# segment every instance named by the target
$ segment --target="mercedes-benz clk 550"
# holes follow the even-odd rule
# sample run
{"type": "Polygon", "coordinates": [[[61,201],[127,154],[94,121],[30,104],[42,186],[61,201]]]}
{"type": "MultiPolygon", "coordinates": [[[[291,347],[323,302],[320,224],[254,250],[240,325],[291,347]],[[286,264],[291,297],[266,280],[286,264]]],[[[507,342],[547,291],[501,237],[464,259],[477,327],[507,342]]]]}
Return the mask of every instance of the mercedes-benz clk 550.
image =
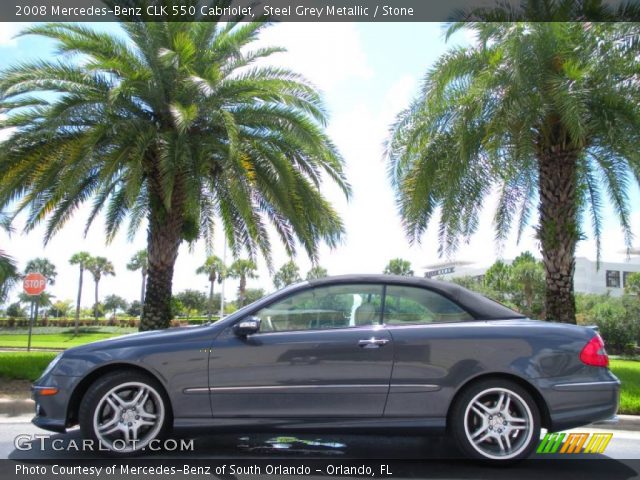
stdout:
{"type": "Polygon", "coordinates": [[[286,288],[245,307],[217,323],[134,334],[68,349],[53,360],[33,388],[37,426],[61,433],[79,423],[82,435],[119,454],[135,454],[173,429],[205,429],[212,433],[227,431],[347,432],[450,433],[468,457],[497,461],[511,461],[528,457],[539,443],[541,427],[554,432],[614,417],[618,405],[620,381],[610,372],[602,338],[591,328],[532,320],[484,297],[453,284],[417,278],[380,275],[350,275],[305,282],[286,288]]]}

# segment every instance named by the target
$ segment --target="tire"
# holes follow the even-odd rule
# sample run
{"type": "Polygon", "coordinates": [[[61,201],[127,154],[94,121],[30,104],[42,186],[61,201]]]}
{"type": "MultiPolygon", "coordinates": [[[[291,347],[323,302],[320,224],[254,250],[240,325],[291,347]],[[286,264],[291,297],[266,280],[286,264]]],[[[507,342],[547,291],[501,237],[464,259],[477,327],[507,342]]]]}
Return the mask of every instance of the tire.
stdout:
{"type": "Polygon", "coordinates": [[[151,441],[162,438],[166,433],[171,413],[168,401],[162,387],[155,379],[138,371],[126,370],[106,374],[98,379],[89,387],[80,404],[79,413],[80,430],[84,438],[93,440],[93,445],[102,450],[118,456],[133,456],[142,452],[151,441]]]}
{"type": "Polygon", "coordinates": [[[449,420],[451,431],[460,449],[467,457],[502,464],[510,463],[528,458],[539,443],[541,423],[538,406],[530,394],[515,382],[499,379],[487,379],[472,384],[464,390],[456,400],[450,411],[449,420]]]}

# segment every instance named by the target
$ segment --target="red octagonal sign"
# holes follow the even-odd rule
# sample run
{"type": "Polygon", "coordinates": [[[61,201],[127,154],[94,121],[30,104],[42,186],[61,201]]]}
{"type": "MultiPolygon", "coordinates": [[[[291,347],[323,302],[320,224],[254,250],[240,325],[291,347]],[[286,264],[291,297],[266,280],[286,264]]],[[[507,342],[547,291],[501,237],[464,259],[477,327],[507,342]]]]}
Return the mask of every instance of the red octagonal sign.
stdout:
{"type": "Polygon", "coordinates": [[[39,295],[45,290],[46,286],[46,279],[41,273],[37,273],[29,273],[24,277],[23,282],[23,286],[24,292],[28,295],[34,296],[39,295]]]}

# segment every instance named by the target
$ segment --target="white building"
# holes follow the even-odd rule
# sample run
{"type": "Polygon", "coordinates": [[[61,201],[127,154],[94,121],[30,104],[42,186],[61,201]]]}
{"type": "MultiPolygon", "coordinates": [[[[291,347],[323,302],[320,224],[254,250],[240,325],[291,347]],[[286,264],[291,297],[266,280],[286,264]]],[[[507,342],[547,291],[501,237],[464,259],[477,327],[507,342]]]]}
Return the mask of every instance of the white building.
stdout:
{"type": "MultiPolygon", "coordinates": [[[[623,294],[626,279],[630,273],[640,272],[640,250],[634,249],[631,256],[628,260],[620,262],[613,262],[601,261],[598,268],[597,262],[583,257],[577,257],[574,276],[574,288],[576,292],[598,294],[605,294],[609,291],[612,296],[619,296],[623,294]]],[[[450,262],[443,262],[425,266],[424,276],[428,278],[436,278],[449,279],[457,277],[468,276],[481,278],[490,266],[482,266],[476,263],[463,261],[452,261],[450,262]]],[[[510,260],[505,262],[510,264],[510,260]]]]}

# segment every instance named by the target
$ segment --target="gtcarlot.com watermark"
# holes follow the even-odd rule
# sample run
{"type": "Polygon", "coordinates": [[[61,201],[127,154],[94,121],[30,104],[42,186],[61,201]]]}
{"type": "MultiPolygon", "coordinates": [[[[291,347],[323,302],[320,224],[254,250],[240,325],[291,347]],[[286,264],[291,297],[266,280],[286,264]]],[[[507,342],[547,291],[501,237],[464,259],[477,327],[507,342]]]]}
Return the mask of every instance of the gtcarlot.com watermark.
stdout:
{"type": "MultiPolygon", "coordinates": [[[[15,437],[14,442],[14,446],[17,450],[26,451],[36,450],[43,451],[76,451],[89,452],[102,451],[106,452],[113,451],[125,451],[135,449],[138,447],[136,440],[132,440],[128,443],[123,440],[119,439],[114,440],[111,445],[107,445],[100,441],[96,441],[89,439],[76,440],[72,439],[52,438],[48,435],[34,434],[22,434],[15,437]]],[[[194,451],[194,439],[170,439],[156,439],[152,440],[142,448],[143,450],[172,452],[181,451],[194,451]]]]}

